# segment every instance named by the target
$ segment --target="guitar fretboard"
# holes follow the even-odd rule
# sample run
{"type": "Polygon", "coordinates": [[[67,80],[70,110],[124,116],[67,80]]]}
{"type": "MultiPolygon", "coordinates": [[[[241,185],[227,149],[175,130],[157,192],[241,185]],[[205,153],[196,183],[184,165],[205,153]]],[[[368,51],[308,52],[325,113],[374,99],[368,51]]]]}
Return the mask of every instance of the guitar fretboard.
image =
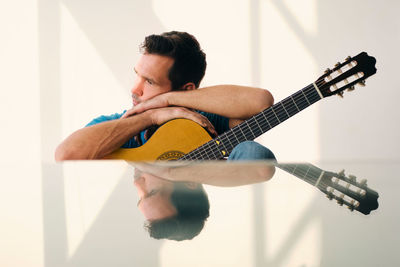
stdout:
{"type": "Polygon", "coordinates": [[[311,164],[279,164],[281,163],[274,165],[277,167],[301,179],[314,186],[316,186],[320,188],[321,189],[325,189],[326,185],[321,186],[320,180],[325,172],[321,169],[311,164]]]}
{"type": "Polygon", "coordinates": [[[321,97],[312,83],[310,85],[261,112],[249,119],[243,122],[203,145],[183,156],[178,160],[215,160],[224,158],[229,156],[234,147],[240,143],[249,140],[253,140],[284,121],[321,99],[321,97]]]}

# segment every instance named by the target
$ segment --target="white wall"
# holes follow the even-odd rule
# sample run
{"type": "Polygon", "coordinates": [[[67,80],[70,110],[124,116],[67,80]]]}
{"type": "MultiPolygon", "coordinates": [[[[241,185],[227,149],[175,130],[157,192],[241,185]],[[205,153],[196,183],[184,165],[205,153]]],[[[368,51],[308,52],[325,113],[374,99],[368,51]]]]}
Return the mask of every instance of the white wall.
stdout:
{"type": "MultiPolygon", "coordinates": [[[[331,160],[399,160],[399,114],[396,103],[400,93],[396,80],[400,41],[400,22],[396,15],[400,5],[397,1],[376,2],[371,0],[339,1],[296,0],[280,1],[276,0],[194,1],[111,1],[45,0],[29,1],[1,1],[0,16],[0,79],[1,145],[3,152],[0,157],[1,167],[0,205],[4,218],[1,223],[2,236],[18,233],[12,237],[0,242],[1,250],[6,252],[0,258],[1,263],[18,266],[43,266],[44,257],[43,232],[43,217],[42,189],[52,185],[48,175],[59,175],[62,183],[63,172],[53,165],[53,150],[62,139],[97,115],[118,112],[129,106],[129,89],[133,79],[132,68],[138,56],[138,45],[146,35],[175,29],[188,31],[197,36],[207,54],[208,68],[203,86],[226,83],[260,86],[270,90],[278,101],[311,83],[326,69],[347,56],[366,51],[377,58],[377,74],[367,81],[367,86],[345,95],[344,100],[334,97],[324,100],[257,139],[272,149],[279,159],[300,161],[331,160]],[[25,258],[18,257],[16,251],[21,248],[27,254],[25,258]]],[[[56,185],[63,193],[64,186],[56,185]]]]}

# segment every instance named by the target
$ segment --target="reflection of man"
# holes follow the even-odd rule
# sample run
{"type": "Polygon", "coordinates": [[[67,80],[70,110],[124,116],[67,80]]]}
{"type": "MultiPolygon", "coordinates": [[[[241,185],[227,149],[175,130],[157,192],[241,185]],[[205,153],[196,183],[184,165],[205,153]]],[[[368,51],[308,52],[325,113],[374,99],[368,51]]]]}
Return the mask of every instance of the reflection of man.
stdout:
{"type": "MultiPolygon", "coordinates": [[[[149,129],[176,118],[184,118],[192,120],[200,124],[213,134],[221,134],[246,119],[267,108],[273,104],[273,96],[266,90],[257,88],[229,85],[215,86],[197,89],[205,73],[206,65],[205,55],[194,37],[186,33],[180,32],[169,32],[159,35],[153,35],[146,37],[142,47],[142,54],[135,67],[137,77],[132,92],[133,107],[129,110],[120,114],[99,117],[90,122],[86,127],[73,133],[58,146],[55,156],[57,161],[72,159],[97,159],[102,158],[121,147],[128,148],[137,147],[146,142],[151,133],[149,129]]],[[[245,142],[235,148],[236,159],[258,159],[273,158],[273,154],[266,148],[254,142],[245,142]]]]}
{"type": "Polygon", "coordinates": [[[191,239],[199,234],[203,228],[206,220],[209,215],[209,203],[207,195],[201,184],[188,182],[174,182],[159,178],[153,175],[141,172],[137,168],[135,171],[135,179],[134,183],[138,191],[139,198],[138,207],[145,217],[147,221],[146,227],[151,237],[158,239],[166,238],[179,241],[191,239]]]}
{"type": "Polygon", "coordinates": [[[187,240],[197,236],[203,228],[206,220],[209,216],[209,203],[207,195],[203,187],[203,184],[222,187],[231,187],[264,182],[268,181],[274,174],[275,170],[274,165],[274,161],[269,162],[261,161],[241,161],[232,163],[218,162],[178,162],[165,164],[157,163],[131,162],[135,169],[135,185],[138,191],[139,198],[138,207],[145,217],[147,221],[146,227],[151,237],[159,239],[187,240]]]}

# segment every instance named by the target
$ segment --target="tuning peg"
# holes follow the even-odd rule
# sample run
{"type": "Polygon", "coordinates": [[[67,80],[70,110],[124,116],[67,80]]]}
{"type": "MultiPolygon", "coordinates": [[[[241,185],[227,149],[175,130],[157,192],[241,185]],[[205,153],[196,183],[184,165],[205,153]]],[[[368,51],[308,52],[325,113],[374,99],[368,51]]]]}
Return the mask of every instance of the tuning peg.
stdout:
{"type": "Polygon", "coordinates": [[[355,88],[355,86],[352,86],[348,88],[347,91],[353,91],[355,88]]]}
{"type": "Polygon", "coordinates": [[[332,188],[330,188],[327,193],[326,195],[329,200],[332,200],[334,196],[333,191],[335,190],[332,188]]]}
{"type": "Polygon", "coordinates": [[[326,72],[326,74],[331,72],[331,71],[328,67],[324,72],[325,74],[326,72]]]}
{"type": "Polygon", "coordinates": [[[360,80],[362,81],[358,82],[359,85],[363,87],[365,86],[365,80],[360,80]]]}
{"type": "Polygon", "coordinates": [[[352,201],[351,199],[350,204],[348,207],[350,211],[353,211],[355,207],[354,205],[355,201],[353,199],[352,201]]]}
{"type": "Polygon", "coordinates": [[[336,68],[340,66],[342,64],[339,62],[335,64],[334,67],[336,68]]]}
{"type": "Polygon", "coordinates": [[[346,58],[345,60],[347,61],[350,61],[351,57],[349,56],[347,57],[346,58]]]}
{"type": "Polygon", "coordinates": [[[360,185],[366,186],[367,184],[367,180],[366,179],[362,179],[360,182],[360,185]]]}
{"type": "Polygon", "coordinates": [[[343,91],[341,91],[337,93],[338,96],[342,98],[343,98],[343,91]]]}
{"type": "Polygon", "coordinates": [[[339,172],[338,171],[338,175],[343,176],[345,176],[345,170],[344,169],[339,172]]]}
{"type": "Polygon", "coordinates": [[[344,201],[343,197],[344,199],[344,194],[341,194],[339,198],[338,197],[337,202],[341,207],[343,205],[344,201]]]}
{"type": "Polygon", "coordinates": [[[349,179],[354,182],[356,182],[356,176],[352,175],[349,175],[349,179]]]}

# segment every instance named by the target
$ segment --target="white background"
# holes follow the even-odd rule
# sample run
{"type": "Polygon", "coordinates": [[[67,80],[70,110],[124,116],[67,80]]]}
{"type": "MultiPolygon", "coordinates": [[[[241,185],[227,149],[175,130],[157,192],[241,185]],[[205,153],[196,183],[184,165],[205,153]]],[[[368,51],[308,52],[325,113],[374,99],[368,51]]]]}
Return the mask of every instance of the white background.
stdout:
{"type": "Polygon", "coordinates": [[[400,22],[398,12],[400,5],[398,1],[343,1],[291,0],[177,1],[144,1],[44,0],[30,1],[1,1],[0,16],[0,79],[1,169],[0,206],[2,213],[0,233],[0,264],[6,266],[44,266],[44,253],[43,190],[46,186],[45,177],[51,172],[68,174],[54,166],[53,154],[56,146],[66,136],[98,115],[119,112],[129,106],[129,90],[133,80],[133,66],[138,57],[138,45],[146,35],[172,30],[188,31],[196,36],[207,54],[208,67],[203,86],[228,83],[254,86],[266,88],[274,95],[276,102],[293,93],[317,79],[325,69],[348,56],[364,51],[377,58],[377,74],[367,80],[367,86],[346,94],[344,98],[332,97],[321,101],[258,139],[262,143],[272,149],[278,159],[285,161],[363,161],[399,162],[399,114],[396,103],[400,93],[397,77],[400,41],[400,22]]]}

